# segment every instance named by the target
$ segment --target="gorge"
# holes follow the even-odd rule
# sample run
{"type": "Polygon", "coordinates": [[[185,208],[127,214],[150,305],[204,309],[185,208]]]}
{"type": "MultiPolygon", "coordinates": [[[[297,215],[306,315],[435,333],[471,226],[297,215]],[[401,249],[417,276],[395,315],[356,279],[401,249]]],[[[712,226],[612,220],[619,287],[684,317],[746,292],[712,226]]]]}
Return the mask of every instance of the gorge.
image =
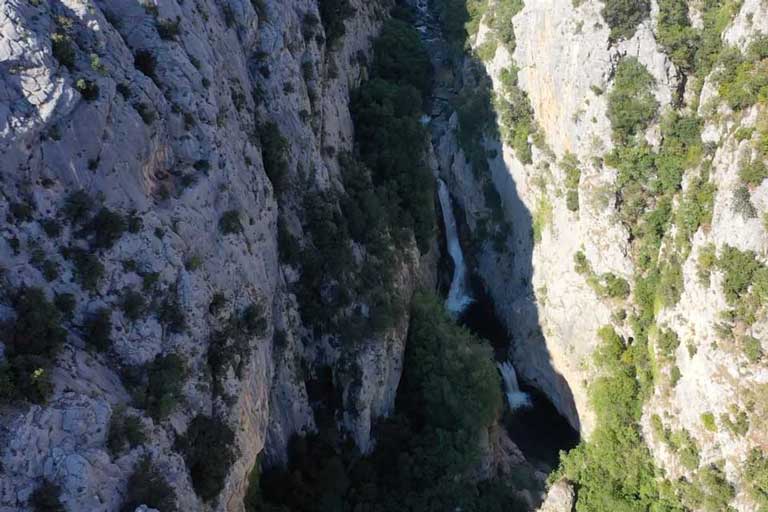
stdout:
{"type": "Polygon", "coordinates": [[[757,0],[0,0],[0,502],[0,512],[95,511],[359,512],[363,511],[750,512],[768,510],[768,169],[768,1],[757,0]]]}

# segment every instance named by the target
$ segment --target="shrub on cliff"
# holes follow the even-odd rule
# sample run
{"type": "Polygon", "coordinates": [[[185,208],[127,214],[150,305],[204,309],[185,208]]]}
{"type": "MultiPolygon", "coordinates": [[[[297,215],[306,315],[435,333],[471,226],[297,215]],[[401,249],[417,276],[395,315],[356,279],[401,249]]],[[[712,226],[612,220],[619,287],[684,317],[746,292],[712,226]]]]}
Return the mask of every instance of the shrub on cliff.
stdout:
{"type": "Polygon", "coordinates": [[[219,220],[218,226],[221,233],[225,235],[241,233],[243,229],[240,217],[239,210],[229,210],[223,213],[219,220]]]}
{"type": "Polygon", "coordinates": [[[61,488],[55,484],[46,479],[35,490],[29,498],[29,504],[34,512],[65,512],[64,507],[60,500],[61,488]]]}
{"type": "Polygon", "coordinates": [[[642,132],[654,118],[658,109],[658,103],[653,94],[652,89],[655,83],[654,79],[644,66],[635,57],[627,57],[620,62],[617,68],[613,87],[608,97],[608,116],[612,124],[614,137],[618,142],[625,143],[632,137],[642,132]]]}
{"type": "Polygon", "coordinates": [[[15,311],[15,318],[7,323],[2,330],[2,340],[5,345],[4,361],[0,366],[0,401],[27,400],[34,403],[44,403],[51,389],[48,374],[55,361],[57,353],[66,340],[66,332],[60,325],[62,318],[58,309],[48,301],[43,290],[36,288],[28,288],[18,291],[12,305],[15,311]]]}
{"type": "Polygon", "coordinates": [[[111,331],[112,327],[111,318],[111,310],[105,306],[97,310],[86,318],[83,333],[84,339],[87,345],[101,352],[106,351],[111,345],[111,331]]]}
{"type": "Polygon", "coordinates": [[[688,12],[688,5],[686,0],[659,0],[658,39],[674,64],[680,69],[685,72],[691,71],[694,64],[694,58],[699,46],[699,34],[691,25],[688,12]]]}
{"type": "Polygon", "coordinates": [[[141,366],[129,367],[124,371],[123,378],[125,386],[131,391],[136,406],[146,410],[151,417],[158,421],[168,416],[173,410],[182,396],[182,390],[186,376],[186,366],[183,359],[178,355],[172,354],[158,356],[151,362],[141,366]]]}
{"type": "Polygon", "coordinates": [[[356,12],[348,0],[320,0],[318,6],[322,22],[325,29],[326,36],[328,43],[332,45],[336,42],[346,33],[345,20],[351,17],[356,12]]]}
{"type": "Polygon", "coordinates": [[[146,436],[140,419],[136,416],[127,414],[124,408],[117,408],[113,413],[110,419],[109,428],[107,438],[107,446],[110,452],[113,456],[117,456],[127,448],[131,449],[145,442],[146,436]]]}
{"type": "Polygon", "coordinates": [[[288,173],[288,157],[289,145],[287,140],[280,131],[276,123],[272,122],[267,122],[259,128],[259,139],[262,150],[262,157],[265,171],[269,179],[272,184],[276,194],[281,194],[285,189],[287,183],[288,173]]]}
{"type": "Polygon", "coordinates": [[[628,39],[633,36],[638,26],[643,20],[649,16],[651,8],[651,4],[649,0],[605,0],[603,9],[601,13],[606,22],[610,28],[610,39],[615,42],[620,39],[628,39]]]}
{"type": "Polygon", "coordinates": [[[120,512],[134,512],[141,504],[165,512],[173,512],[177,511],[176,497],[174,492],[158,469],[153,465],[149,456],[144,456],[139,462],[128,480],[125,500],[120,508],[120,512]]]}
{"type": "Polygon", "coordinates": [[[198,415],[191,421],[185,434],[177,440],[176,447],[183,455],[190,474],[195,492],[205,501],[211,501],[220,493],[224,486],[224,482],[235,459],[235,454],[233,449],[234,433],[228,426],[219,419],[206,416],[198,415]]]}
{"type": "Polygon", "coordinates": [[[415,87],[423,97],[428,94],[432,80],[432,68],[429,56],[418,32],[413,29],[412,25],[396,19],[388,20],[374,46],[375,64],[375,71],[378,77],[387,81],[415,87]]]}

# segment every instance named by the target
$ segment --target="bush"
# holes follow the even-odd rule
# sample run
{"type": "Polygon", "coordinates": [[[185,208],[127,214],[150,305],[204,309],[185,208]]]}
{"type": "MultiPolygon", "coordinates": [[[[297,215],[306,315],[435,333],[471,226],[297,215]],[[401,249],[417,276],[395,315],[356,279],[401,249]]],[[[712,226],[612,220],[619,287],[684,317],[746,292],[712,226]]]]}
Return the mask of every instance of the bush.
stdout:
{"type": "Polygon", "coordinates": [[[626,279],[622,278],[611,273],[602,274],[602,278],[604,281],[604,294],[611,298],[617,298],[626,299],[630,293],[630,286],[626,279]]]}
{"type": "Polygon", "coordinates": [[[88,218],[91,211],[93,202],[90,196],[83,190],[79,190],[69,194],[66,198],[62,211],[69,222],[76,225],[84,223],[88,218]]]}
{"type": "Polygon", "coordinates": [[[99,96],[99,87],[94,81],[82,78],[80,78],[75,82],[75,87],[83,98],[87,101],[95,101],[99,96]]]}
{"type": "Polygon", "coordinates": [[[142,293],[132,290],[126,290],[123,294],[121,302],[121,307],[124,314],[127,319],[134,322],[140,319],[146,313],[146,301],[142,293]]]}
{"type": "Polygon", "coordinates": [[[700,248],[697,260],[697,274],[701,282],[709,286],[710,282],[711,272],[717,263],[717,256],[715,244],[708,244],[700,248]]]}
{"type": "Polygon", "coordinates": [[[142,423],[139,417],[132,415],[128,415],[123,408],[119,408],[114,411],[110,420],[109,428],[107,438],[107,447],[113,456],[117,456],[123,452],[126,448],[132,449],[146,442],[146,435],[144,431],[142,423]]]}
{"type": "Polygon", "coordinates": [[[134,54],[134,64],[135,68],[151,79],[156,80],[156,59],[152,52],[148,50],[140,50],[134,54]]]}
{"type": "Polygon", "coordinates": [[[575,212],[579,210],[579,194],[577,190],[568,190],[566,196],[566,206],[569,211],[575,212]]]}
{"type": "Polygon", "coordinates": [[[111,334],[112,325],[111,322],[111,310],[106,307],[102,307],[89,316],[85,322],[83,335],[86,344],[100,352],[106,351],[112,345],[111,334]]]}
{"type": "Polygon", "coordinates": [[[74,268],[74,276],[77,283],[85,290],[93,292],[97,291],[100,282],[105,270],[103,265],[95,254],[78,247],[66,248],[64,256],[72,261],[74,268]]]}
{"type": "Polygon", "coordinates": [[[747,187],[742,185],[738,187],[733,191],[732,202],[732,207],[733,211],[741,216],[745,221],[757,217],[757,211],[751,200],[751,195],[747,187]]]}
{"type": "Polygon", "coordinates": [[[688,11],[688,6],[686,0],[659,0],[658,37],[659,41],[674,64],[683,72],[690,72],[694,64],[694,60],[699,44],[699,37],[696,30],[691,26],[688,11]]]}
{"type": "Polygon", "coordinates": [[[606,22],[610,28],[610,39],[614,42],[620,39],[628,39],[633,36],[638,26],[643,20],[649,16],[651,7],[649,0],[605,0],[605,5],[601,13],[606,22]]]}
{"type": "Polygon", "coordinates": [[[741,343],[743,350],[744,354],[750,363],[756,363],[762,358],[763,354],[762,347],[760,341],[756,338],[752,336],[743,336],[741,339],[741,343]]]}
{"type": "Polygon", "coordinates": [[[260,337],[265,335],[268,327],[263,305],[260,303],[255,303],[246,307],[241,314],[240,325],[243,331],[247,334],[260,337]]]}
{"type": "Polygon", "coordinates": [[[280,131],[278,126],[274,122],[270,122],[263,125],[259,128],[259,138],[262,149],[262,157],[265,171],[275,191],[279,195],[284,191],[287,184],[288,172],[288,153],[290,146],[288,142],[280,131]]]}
{"type": "Polygon", "coordinates": [[[31,495],[29,499],[29,504],[32,508],[33,512],[65,512],[64,507],[60,500],[61,488],[55,484],[46,479],[35,490],[31,495]]]}
{"type": "Polygon", "coordinates": [[[386,22],[379,37],[374,45],[375,65],[376,73],[378,77],[389,82],[405,86],[409,85],[415,87],[424,98],[429,92],[432,81],[432,66],[428,54],[419,34],[411,24],[399,20],[393,19],[386,22]]]}
{"type": "Polygon", "coordinates": [[[348,0],[320,0],[318,7],[323,25],[325,29],[326,37],[330,46],[334,44],[346,33],[345,20],[354,15],[355,11],[348,0]]]}
{"type": "Polygon", "coordinates": [[[658,333],[657,344],[659,355],[666,360],[673,360],[675,357],[675,352],[680,344],[679,338],[675,331],[668,329],[663,329],[658,333]]]}
{"type": "Polygon", "coordinates": [[[50,384],[48,374],[62,345],[66,342],[67,332],[60,326],[61,314],[57,308],[48,301],[43,291],[37,288],[26,288],[19,291],[13,301],[15,316],[3,330],[2,339],[5,345],[5,360],[1,371],[0,401],[14,401],[27,400],[34,403],[44,403],[50,391],[50,384]]]}
{"type": "Polygon", "coordinates": [[[612,124],[614,139],[621,143],[625,143],[631,138],[643,132],[656,115],[658,108],[658,103],[655,98],[652,91],[655,81],[645,67],[635,57],[627,57],[621,60],[617,68],[613,87],[608,96],[608,116],[612,124]]]}
{"type": "Polygon", "coordinates": [[[768,176],[768,169],[765,164],[760,158],[751,163],[742,166],[739,172],[740,179],[746,184],[755,187],[760,185],[768,176]]]}
{"type": "Polygon", "coordinates": [[[560,166],[563,170],[565,174],[566,198],[566,206],[569,210],[574,212],[579,210],[579,194],[578,190],[581,174],[580,165],[578,160],[573,153],[567,152],[560,163],[560,166]]]}
{"type": "Polygon", "coordinates": [[[720,55],[719,62],[722,67],[716,78],[720,95],[732,109],[739,111],[747,108],[759,101],[768,98],[768,53],[768,36],[763,36],[753,41],[748,48],[745,56],[738,49],[733,47],[724,50],[720,55]]]}
{"type": "Polygon", "coordinates": [[[717,432],[717,427],[714,415],[710,412],[706,412],[701,414],[701,420],[703,425],[708,431],[713,432],[717,432]]]}
{"type": "Polygon", "coordinates": [[[72,70],[74,68],[76,53],[72,40],[66,33],[56,32],[51,37],[52,54],[58,61],[62,65],[72,70]]]}
{"type": "Polygon", "coordinates": [[[77,300],[74,294],[68,293],[63,293],[59,294],[55,294],[54,299],[54,303],[57,309],[66,317],[71,317],[75,309],[77,304],[77,300]]]}
{"type": "MultiPolygon", "coordinates": [[[[709,176],[705,175],[691,179],[688,189],[681,200],[676,214],[675,221],[678,231],[678,242],[679,246],[686,248],[686,252],[690,247],[690,242],[700,226],[711,226],[714,203],[714,199],[717,189],[715,184],[709,180],[709,176]]],[[[683,256],[688,255],[685,251],[683,256]]]]}
{"type": "Polygon", "coordinates": [[[240,219],[240,215],[238,210],[229,210],[222,214],[218,223],[220,232],[225,235],[232,234],[238,234],[242,232],[243,228],[240,219]]]}
{"type": "Polygon", "coordinates": [[[665,307],[672,307],[678,303],[683,292],[684,286],[682,267],[675,258],[672,261],[665,264],[662,268],[659,282],[657,290],[657,296],[661,305],[665,307]]]}
{"type": "Polygon", "coordinates": [[[172,333],[182,333],[186,327],[186,317],[184,312],[181,308],[176,289],[172,288],[163,300],[157,312],[157,319],[172,333]]]}
{"type": "Polygon", "coordinates": [[[758,448],[754,448],[750,453],[745,463],[743,474],[746,481],[749,495],[756,503],[760,508],[761,511],[768,507],[768,459],[758,448]]]}
{"type": "Polygon", "coordinates": [[[176,497],[173,489],[169,486],[161,472],[153,465],[149,456],[144,456],[138,463],[128,480],[125,500],[121,507],[120,512],[134,512],[139,506],[143,505],[166,512],[173,512],[177,511],[176,497]]]}
{"type": "Polygon", "coordinates": [[[670,437],[670,443],[671,447],[677,454],[682,465],[687,469],[691,471],[696,470],[700,463],[699,449],[694,438],[690,434],[687,430],[683,429],[673,433],[670,437]]]}
{"type": "Polygon", "coordinates": [[[185,434],[177,440],[176,449],[180,451],[183,455],[192,480],[193,486],[197,495],[207,502],[216,498],[224,487],[224,482],[235,459],[235,454],[233,449],[234,433],[228,426],[219,419],[198,415],[191,421],[185,434]]]}
{"type": "Polygon", "coordinates": [[[291,265],[295,265],[298,261],[301,251],[301,247],[297,239],[293,235],[287,225],[282,214],[278,219],[278,248],[280,260],[291,265]]]}
{"type": "Polygon", "coordinates": [[[743,436],[749,431],[749,418],[746,412],[742,410],[735,411],[735,422],[729,414],[721,414],[720,419],[725,428],[734,436],[743,436]]]}
{"type": "Polygon", "coordinates": [[[581,275],[590,275],[592,272],[592,268],[585,254],[581,251],[577,251],[574,255],[574,268],[577,273],[581,275]]]}
{"type": "Polygon", "coordinates": [[[90,241],[92,249],[109,249],[119,240],[127,229],[127,225],[122,215],[114,212],[103,206],[91,220],[87,228],[90,235],[90,241]]]}
{"type": "Polygon", "coordinates": [[[146,410],[151,417],[157,421],[162,420],[170,414],[182,397],[182,390],[187,374],[186,366],[182,358],[175,354],[169,354],[156,357],[153,361],[142,368],[133,368],[133,374],[128,375],[128,387],[132,389],[138,406],[146,410]]]}
{"type": "Polygon", "coordinates": [[[500,42],[506,46],[510,54],[514,53],[515,45],[515,40],[514,27],[511,19],[522,10],[524,6],[523,0],[504,0],[497,3],[492,10],[488,12],[492,16],[490,24],[500,42]]]}
{"type": "Polygon", "coordinates": [[[180,18],[178,17],[174,20],[158,20],[156,24],[157,31],[161,39],[166,40],[175,40],[180,32],[179,26],[180,24],[180,18]]]}
{"type": "Polygon", "coordinates": [[[756,273],[763,267],[756,257],[754,251],[742,251],[727,245],[722,250],[720,256],[717,261],[717,265],[720,270],[724,272],[723,291],[729,304],[735,305],[748,291],[751,284],[756,273]]]}

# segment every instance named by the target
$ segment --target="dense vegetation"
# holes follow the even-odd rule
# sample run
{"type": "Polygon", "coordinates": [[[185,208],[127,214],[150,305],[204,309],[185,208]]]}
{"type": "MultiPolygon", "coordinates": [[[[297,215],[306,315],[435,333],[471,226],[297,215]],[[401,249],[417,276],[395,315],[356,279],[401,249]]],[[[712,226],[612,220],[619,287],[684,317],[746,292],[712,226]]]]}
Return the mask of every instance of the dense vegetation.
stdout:
{"type": "Polygon", "coordinates": [[[338,442],[338,436],[331,425],[326,425],[317,435],[292,440],[289,468],[268,471],[261,475],[257,472],[246,500],[249,512],[265,510],[280,511],[353,511],[360,510],[425,512],[450,510],[499,511],[525,510],[516,501],[507,482],[487,482],[473,483],[461,477],[478,463],[478,435],[496,419],[501,406],[500,384],[489,347],[455,324],[445,312],[440,300],[432,295],[420,294],[414,298],[411,325],[406,352],[404,375],[398,394],[397,414],[377,427],[377,448],[369,457],[360,457],[352,447],[338,442]]]}
{"type": "Polygon", "coordinates": [[[354,9],[348,0],[321,0],[319,3],[320,16],[324,26],[327,40],[329,44],[333,45],[346,33],[345,20],[351,17],[354,13],[354,9]]]}
{"type": "Polygon", "coordinates": [[[234,446],[234,432],[219,419],[202,415],[196,415],[191,421],[185,434],[177,440],[175,448],[183,454],[195,492],[205,501],[210,501],[217,497],[223,488],[225,479],[235,459],[234,446]]]}
{"type": "Polygon", "coordinates": [[[625,143],[631,138],[644,130],[654,118],[658,109],[658,103],[653,94],[654,79],[642,64],[635,57],[629,57],[622,60],[617,67],[613,88],[608,99],[608,116],[612,125],[614,137],[618,142],[625,143]]]}
{"type": "Polygon", "coordinates": [[[576,483],[578,490],[577,511],[582,512],[594,512],[610,510],[645,511],[675,511],[684,509],[667,484],[658,482],[655,468],[648,449],[642,439],[638,423],[642,410],[642,405],[650,390],[649,382],[645,381],[646,348],[639,343],[629,344],[610,327],[604,327],[599,333],[601,343],[595,353],[595,361],[603,374],[590,387],[591,402],[597,417],[596,428],[589,442],[581,445],[563,457],[561,468],[557,476],[564,476],[576,483]]]}
{"type": "Polygon", "coordinates": [[[387,215],[392,229],[408,229],[412,231],[421,250],[425,251],[433,234],[435,220],[433,203],[434,187],[431,174],[425,163],[425,131],[419,120],[425,96],[429,89],[431,70],[428,57],[417,32],[404,21],[393,19],[386,23],[374,48],[376,58],[372,72],[372,79],[363,84],[353,100],[352,109],[356,130],[356,139],[362,161],[370,168],[374,187],[381,187],[388,209],[387,215]]]}
{"type": "Polygon", "coordinates": [[[302,247],[293,241],[284,224],[281,230],[281,256],[301,265],[302,278],[296,290],[304,320],[318,332],[342,334],[346,339],[353,341],[392,326],[403,312],[402,302],[394,283],[395,271],[400,261],[408,256],[401,251],[414,241],[421,252],[427,251],[434,236],[435,220],[433,179],[425,161],[426,133],[420,122],[425,95],[431,85],[429,60],[417,31],[401,19],[391,19],[384,23],[380,37],[374,44],[374,58],[369,77],[353,95],[351,108],[355,125],[355,152],[335,154],[341,169],[343,190],[334,188],[306,193],[302,204],[305,220],[303,228],[312,242],[302,247]],[[362,250],[363,258],[353,257],[357,249],[362,250]],[[366,304],[367,308],[351,307],[355,304],[366,304]]]}
{"type": "Polygon", "coordinates": [[[43,290],[36,288],[28,288],[17,291],[12,303],[16,316],[3,327],[4,359],[0,366],[0,402],[19,401],[27,400],[39,404],[45,402],[51,390],[51,386],[48,374],[54,363],[56,356],[66,340],[67,334],[61,324],[62,316],[58,308],[48,300],[43,290]]]}

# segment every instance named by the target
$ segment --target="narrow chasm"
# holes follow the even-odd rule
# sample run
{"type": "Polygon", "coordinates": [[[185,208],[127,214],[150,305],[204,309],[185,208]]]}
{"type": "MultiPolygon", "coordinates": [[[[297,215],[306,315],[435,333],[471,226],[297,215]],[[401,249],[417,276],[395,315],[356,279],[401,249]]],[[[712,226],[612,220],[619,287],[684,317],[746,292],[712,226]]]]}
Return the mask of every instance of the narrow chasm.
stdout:
{"type": "Polygon", "coordinates": [[[507,396],[507,406],[504,411],[502,422],[510,438],[525,456],[526,460],[543,472],[549,473],[558,466],[560,451],[573,449],[580,440],[579,434],[557,410],[548,397],[531,383],[518,377],[508,358],[511,351],[511,339],[506,328],[497,316],[492,299],[486,292],[482,279],[466,267],[467,258],[463,256],[461,231],[467,232],[466,225],[457,220],[463,217],[462,212],[448,198],[441,201],[441,208],[452,208],[450,212],[443,210],[442,232],[446,247],[454,246],[454,250],[442,253],[442,259],[452,259],[451,263],[441,263],[439,267],[450,273],[450,278],[442,281],[451,283],[450,291],[444,292],[446,309],[454,315],[458,322],[493,348],[494,358],[503,377],[502,385],[507,396]],[[513,386],[507,376],[509,371],[512,375],[513,386]]]}
{"type": "MultiPolygon", "coordinates": [[[[465,327],[492,346],[495,360],[500,371],[507,402],[502,422],[510,438],[522,452],[528,461],[542,471],[548,473],[558,467],[560,451],[573,449],[580,440],[579,434],[561,414],[545,394],[532,383],[518,377],[513,364],[508,360],[513,348],[508,329],[496,314],[495,306],[480,276],[472,270],[475,259],[472,254],[464,254],[463,247],[474,247],[472,241],[475,237],[464,220],[463,210],[452,202],[449,190],[444,180],[438,177],[438,197],[442,215],[441,230],[441,261],[438,267],[442,273],[440,283],[451,283],[440,288],[445,298],[446,309],[465,327]]],[[[436,3],[425,0],[410,0],[413,23],[420,35],[432,62],[435,78],[427,109],[431,115],[423,120],[432,134],[433,146],[440,147],[437,142],[445,131],[450,129],[456,98],[461,88],[461,73],[454,70],[464,65],[467,56],[456,49],[444,35],[444,26],[435,10],[436,3]]],[[[531,225],[513,225],[514,230],[531,230],[531,225]]],[[[445,173],[445,169],[437,169],[441,176],[445,173]]]]}
{"type": "MultiPolygon", "coordinates": [[[[471,232],[462,209],[464,190],[448,186],[449,172],[440,165],[446,155],[431,157],[425,149],[421,169],[434,177],[432,202],[422,197],[407,206],[438,229],[413,230],[440,253],[430,263],[437,274],[437,289],[416,289],[412,297],[403,297],[403,311],[407,310],[407,337],[394,408],[390,413],[372,418],[372,442],[366,451],[345,428],[360,412],[343,380],[352,376],[352,387],[361,387],[363,377],[351,363],[343,369],[326,367],[306,383],[318,430],[295,436],[289,443],[286,464],[254,468],[245,502],[246,510],[305,511],[433,511],[456,510],[524,512],[538,509],[544,497],[547,476],[558,467],[560,452],[575,447],[580,435],[532,383],[519,379],[511,357],[513,340],[500,318],[475,266],[476,234],[471,232]]],[[[414,151],[413,143],[420,140],[435,153],[445,150],[438,143],[442,135],[456,129],[450,125],[460,87],[464,53],[444,37],[441,23],[432,11],[433,3],[420,0],[398,2],[375,44],[370,76],[353,95],[352,112],[355,125],[355,159],[378,153],[382,142],[365,134],[383,137],[388,145],[384,160],[414,151]],[[398,131],[407,129],[412,136],[402,138],[398,131]]],[[[383,178],[372,168],[371,176],[374,187],[383,178]]],[[[514,225],[508,229],[531,230],[531,225],[514,225]]],[[[496,236],[495,244],[508,243],[496,236]]],[[[478,165],[477,174],[488,171],[478,165]]]]}

